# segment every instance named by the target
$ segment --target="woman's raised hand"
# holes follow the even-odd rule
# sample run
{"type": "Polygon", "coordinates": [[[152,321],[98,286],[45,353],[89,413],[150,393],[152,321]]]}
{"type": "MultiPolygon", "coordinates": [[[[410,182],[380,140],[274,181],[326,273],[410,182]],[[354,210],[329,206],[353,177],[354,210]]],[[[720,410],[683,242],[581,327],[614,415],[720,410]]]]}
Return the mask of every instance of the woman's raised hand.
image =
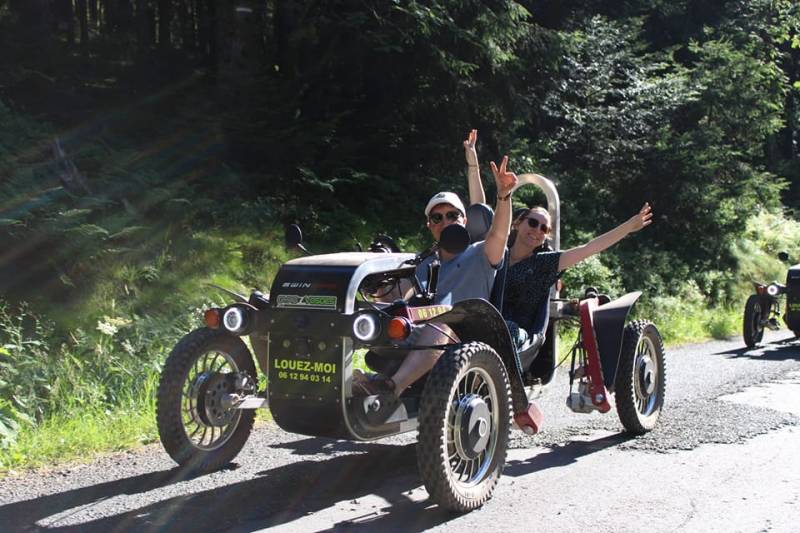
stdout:
{"type": "Polygon", "coordinates": [[[507,171],[508,156],[504,156],[499,167],[493,162],[489,163],[495,179],[497,190],[498,197],[504,197],[511,193],[518,182],[518,178],[513,172],[507,171]]]}
{"type": "Polygon", "coordinates": [[[650,205],[646,202],[637,214],[630,218],[626,223],[630,233],[635,232],[640,230],[646,226],[652,223],[652,210],[650,205]]]}
{"type": "Polygon", "coordinates": [[[476,167],[478,166],[478,162],[476,150],[477,133],[477,129],[472,129],[469,133],[467,139],[463,142],[465,150],[465,154],[467,165],[476,167]]]}

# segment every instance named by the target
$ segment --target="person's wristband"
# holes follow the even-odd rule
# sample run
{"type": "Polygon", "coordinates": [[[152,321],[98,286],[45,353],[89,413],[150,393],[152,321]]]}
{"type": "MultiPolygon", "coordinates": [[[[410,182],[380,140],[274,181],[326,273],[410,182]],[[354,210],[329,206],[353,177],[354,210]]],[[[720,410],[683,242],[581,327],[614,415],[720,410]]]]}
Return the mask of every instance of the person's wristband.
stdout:
{"type": "Polygon", "coordinates": [[[507,195],[503,196],[498,195],[497,198],[498,201],[508,201],[510,198],[512,194],[512,192],[509,192],[507,195]]]}

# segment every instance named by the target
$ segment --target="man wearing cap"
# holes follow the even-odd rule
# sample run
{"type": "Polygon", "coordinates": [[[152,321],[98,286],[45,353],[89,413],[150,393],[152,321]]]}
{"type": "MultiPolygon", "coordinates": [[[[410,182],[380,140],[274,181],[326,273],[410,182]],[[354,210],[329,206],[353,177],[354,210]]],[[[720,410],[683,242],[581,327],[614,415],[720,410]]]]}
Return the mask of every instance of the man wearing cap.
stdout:
{"type": "MultiPolygon", "coordinates": [[[[472,298],[489,299],[496,272],[502,265],[511,221],[511,194],[518,181],[515,174],[507,171],[508,156],[504,156],[498,169],[494,162],[490,163],[498,193],[493,221],[485,240],[472,244],[459,254],[453,254],[441,249],[436,253],[440,264],[435,303],[452,305],[460,301],[472,298]]],[[[398,396],[410,385],[433,368],[442,351],[433,349],[410,351],[391,378],[380,380],[359,380],[354,383],[356,395],[368,395],[391,392],[398,396]]],[[[456,194],[451,192],[440,192],[433,196],[425,207],[427,226],[436,241],[440,240],[442,231],[451,224],[466,225],[466,219],[464,205],[456,194]]],[[[414,340],[415,345],[437,345],[455,342],[455,334],[445,325],[437,324],[422,328],[414,340]]],[[[434,260],[433,255],[417,266],[420,279],[426,279],[427,265],[434,260]]]]}

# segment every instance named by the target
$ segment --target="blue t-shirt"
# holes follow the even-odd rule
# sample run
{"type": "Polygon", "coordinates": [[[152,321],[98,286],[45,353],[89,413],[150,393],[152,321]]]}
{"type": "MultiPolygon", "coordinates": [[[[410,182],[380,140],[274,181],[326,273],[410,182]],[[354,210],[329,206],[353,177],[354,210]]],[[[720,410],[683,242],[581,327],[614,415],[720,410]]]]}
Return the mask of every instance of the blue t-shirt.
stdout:
{"type": "MultiPolygon", "coordinates": [[[[497,270],[502,266],[502,261],[497,265],[492,266],[485,252],[485,241],[480,241],[469,246],[460,254],[447,261],[441,262],[438,278],[437,292],[433,303],[451,305],[467,299],[476,298],[489,299],[497,270]]],[[[417,276],[425,289],[427,284],[428,266],[437,257],[431,256],[417,266],[417,276]]]]}

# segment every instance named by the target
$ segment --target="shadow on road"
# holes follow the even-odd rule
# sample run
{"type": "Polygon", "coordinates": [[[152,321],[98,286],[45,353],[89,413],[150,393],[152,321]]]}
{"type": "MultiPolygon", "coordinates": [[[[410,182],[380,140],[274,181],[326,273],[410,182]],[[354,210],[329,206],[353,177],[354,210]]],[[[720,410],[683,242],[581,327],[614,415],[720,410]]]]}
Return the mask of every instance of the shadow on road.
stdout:
{"type": "MultiPolygon", "coordinates": [[[[275,446],[290,449],[299,456],[332,452],[352,452],[347,455],[320,460],[305,460],[259,472],[251,479],[188,494],[172,495],[172,486],[192,478],[179,468],[136,476],[0,506],[0,523],[14,531],[72,531],[79,532],[140,531],[249,531],[283,525],[337,505],[341,507],[351,501],[355,509],[361,498],[378,496],[381,502],[361,516],[330,525],[330,530],[417,532],[442,524],[457,516],[441,509],[426,500],[419,502],[419,491],[413,499],[410,493],[421,486],[417,470],[414,444],[403,446],[376,444],[362,444],[314,438],[309,438],[275,446]],[[130,497],[141,497],[144,504],[131,510],[130,497]],[[113,514],[92,520],[91,515],[113,514]],[[113,515],[115,508],[128,510],[113,515]]],[[[631,437],[619,434],[589,442],[575,441],[523,461],[510,461],[505,470],[506,475],[519,476],[573,463],[580,457],[618,444],[631,437]]]]}
{"type": "MultiPolygon", "coordinates": [[[[448,520],[451,515],[426,502],[412,502],[405,494],[421,485],[416,469],[415,445],[399,446],[375,444],[363,444],[352,448],[361,452],[320,461],[301,461],[258,473],[255,478],[191,494],[169,495],[169,486],[188,479],[180,468],[118,480],[20,502],[0,506],[0,523],[14,531],[65,531],[98,532],[121,531],[187,531],[254,530],[287,523],[342,502],[357,500],[368,495],[378,495],[388,502],[385,508],[375,509],[375,520],[364,516],[363,526],[376,527],[409,531],[420,531],[448,520]],[[91,507],[102,506],[96,514],[112,512],[115,505],[110,499],[142,494],[147,501],[160,500],[123,513],[65,526],[57,525],[76,522],[69,517],[77,513],[91,516],[91,507]]],[[[310,446],[309,440],[316,440],[316,453],[320,451],[322,439],[306,439],[300,446],[310,446]]],[[[117,507],[129,507],[130,502],[121,502],[117,507]]]]}
{"type": "Polygon", "coordinates": [[[713,355],[726,355],[732,358],[741,358],[739,357],[754,359],[779,361],[793,359],[800,360],[800,343],[796,338],[792,338],[784,339],[770,343],[766,343],[752,348],[743,347],[714,353],[713,355]]]}
{"type": "Polygon", "coordinates": [[[504,475],[515,476],[523,476],[550,468],[567,466],[575,462],[581,457],[618,445],[635,437],[629,434],[622,432],[591,441],[570,441],[564,445],[551,448],[547,453],[540,453],[526,460],[513,460],[508,462],[504,471],[504,475]]]}

